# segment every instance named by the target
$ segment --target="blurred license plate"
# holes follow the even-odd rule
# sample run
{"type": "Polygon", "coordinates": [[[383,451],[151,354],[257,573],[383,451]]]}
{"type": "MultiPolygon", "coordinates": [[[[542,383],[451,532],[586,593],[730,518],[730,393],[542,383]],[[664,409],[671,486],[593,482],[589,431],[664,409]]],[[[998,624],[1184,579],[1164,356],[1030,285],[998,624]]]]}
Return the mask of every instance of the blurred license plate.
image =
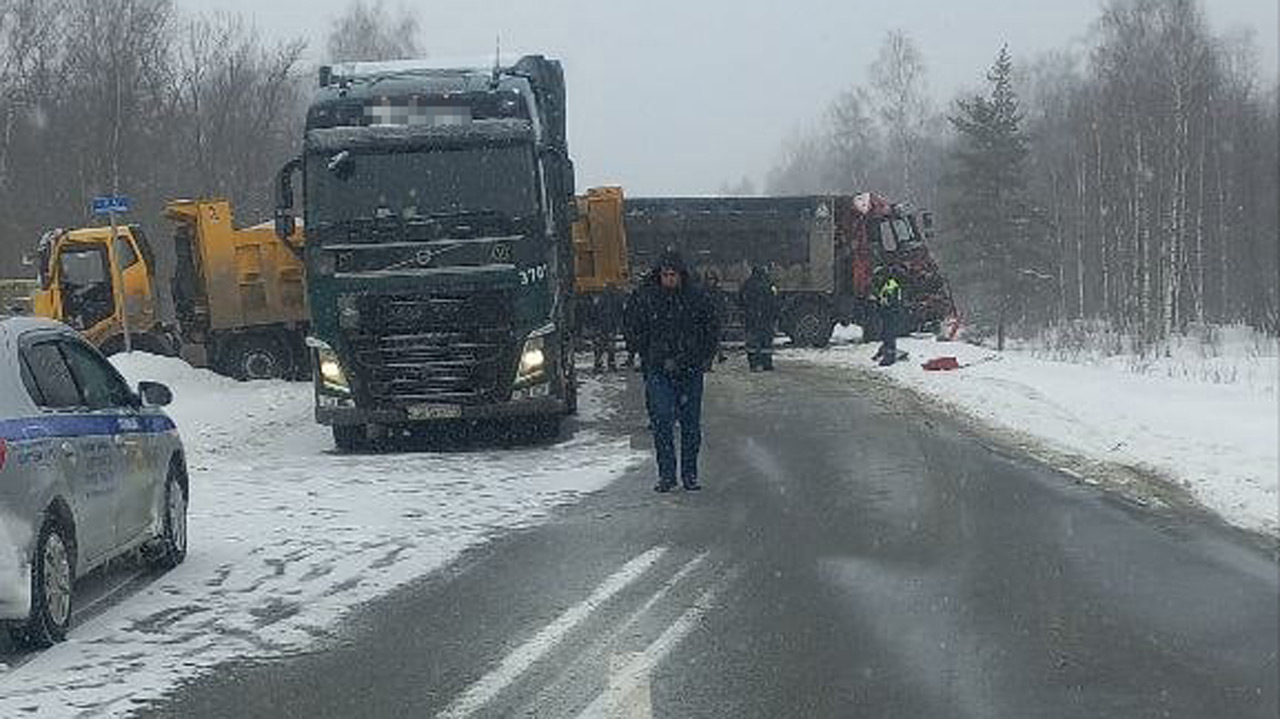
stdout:
{"type": "Polygon", "coordinates": [[[421,404],[417,405],[412,405],[407,408],[407,412],[411,419],[430,419],[457,418],[461,416],[461,407],[457,405],[431,404],[421,404]]]}

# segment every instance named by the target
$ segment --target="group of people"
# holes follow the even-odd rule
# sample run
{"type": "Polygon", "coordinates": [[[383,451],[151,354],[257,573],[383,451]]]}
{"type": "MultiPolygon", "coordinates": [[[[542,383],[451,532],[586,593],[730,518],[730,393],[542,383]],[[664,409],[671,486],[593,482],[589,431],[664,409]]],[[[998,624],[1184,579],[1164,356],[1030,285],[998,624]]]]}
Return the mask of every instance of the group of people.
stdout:
{"type": "MultiPolygon", "coordinates": [[[[614,340],[620,328],[626,344],[628,366],[637,355],[643,372],[647,410],[654,440],[658,477],[654,491],[668,493],[679,484],[687,491],[700,490],[698,457],[701,446],[701,414],[705,375],[722,356],[720,347],[721,323],[720,292],[693,275],[678,252],[668,249],[628,298],[617,291],[603,293],[592,300],[590,315],[597,369],[616,367],[614,340]],[[676,457],[675,426],[680,427],[680,453],[676,457]]],[[[777,289],[764,266],[755,266],[737,294],[743,315],[748,363],[752,372],[773,370],[773,340],[781,306],[777,289]]],[[[877,274],[877,300],[881,303],[882,331],[885,341],[876,355],[882,365],[897,360],[895,319],[901,308],[901,288],[890,273],[877,274]]]]}
{"type": "MultiPolygon", "coordinates": [[[[669,492],[679,484],[687,491],[699,491],[698,456],[701,445],[701,412],[705,373],[724,357],[720,346],[723,296],[714,277],[703,280],[694,276],[678,252],[667,250],[629,298],[616,291],[607,291],[592,297],[587,322],[597,370],[616,368],[614,339],[621,329],[627,351],[626,366],[637,356],[644,376],[646,402],[658,468],[657,492],[669,492]],[[676,425],[679,429],[679,455],[676,451],[676,425]]],[[[742,286],[738,297],[743,311],[749,369],[753,371],[773,370],[772,345],[779,312],[779,295],[765,268],[756,266],[742,286]]]]}
{"type": "MultiPolygon", "coordinates": [[[[635,299],[639,297],[644,285],[630,298],[620,289],[612,286],[591,295],[582,310],[584,333],[593,353],[593,367],[597,372],[618,370],[619,365],[626,368],[635,366],[639,347],[628,330],[635,327],[634,323],[623,326],[635,299]],[[620,334],[624,337],[623,360],[619,364],[617,339],[620,334]]],[[[751,371],[769,371],[773,369],[772,346],[780,310],[780,302],[777,289],[764,266],[755,266],[737,294],[744,321],[746,354],[751,371]]],[[[720,289],[718,278],[709,272],[702,284],[685,269],[681,270],[687,279],[686,290],[696,293],[707,301],[714,316],[719,320],[727,315],[726,296],[720,289]]],[[[671,264],[685,265],[677,253],[672,251],[663,256],[671,264]]],[[[722,363],[727,358],[717,343],[715,360],[722,363]]],[[[709,363],[706,370],[711,370],[715,363],[709,363]]]]}

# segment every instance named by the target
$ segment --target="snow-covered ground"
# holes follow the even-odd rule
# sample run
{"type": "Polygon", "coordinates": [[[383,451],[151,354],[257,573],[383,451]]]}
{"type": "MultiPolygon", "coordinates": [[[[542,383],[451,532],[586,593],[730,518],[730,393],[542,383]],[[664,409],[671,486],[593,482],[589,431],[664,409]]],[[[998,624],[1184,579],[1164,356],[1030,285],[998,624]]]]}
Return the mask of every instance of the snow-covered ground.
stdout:
{"type": "Polygon", "coordinates": [[[1242,528],[1280,535],[1280,457],[1280,404],[1277,400],[1277,380],[1280,372],[1275,341],[1228,329],[1213,346],[1181,341],[1153,357],[1070,351],[1060,347],[1031,346],[1003,352],[956,342],[904,337],[898,344],[911,358],[890,368],[875,367],[869,359],[877,345],[857,343],[858,328],[839,328],[832,347],[826,350],[795,350],[791,355],[813,363],[878,373],[920,393],[941,400],[995,428],[1031,438],[1058,452],[1149,470],[1182,486],[1196,501],[1242,528]],[[953,356],[967,366],[955,371],[927,372],[920,363],[938,356],[953,356]]]}
{"type": "Polygon", "coordinates": [[[153,379],[169,384],[177,398],[170,410],[185,440],[191,477],[190,550],[186,562],[105,612],[73,628],[69,640],[0,675],[0,717],[117,716],[215,663],[237,658],[261,658],[301,651],[333,635],[338,619],[355,606],[442,567],[465,549],[501,532],[543,521],[552,509],[608,484],[640,458],[625,439],[609,438],[589,428],[608,411],[607,389],[589,379],[584,385],[580,411],[585,428],[557,445],[444,453],[418,452],[348,456],[332,453],[329,433],[312,422],[310,385],[279,382],[238,383],[169,359],[135,353],[115,360],[128,380],[153,379]]]}

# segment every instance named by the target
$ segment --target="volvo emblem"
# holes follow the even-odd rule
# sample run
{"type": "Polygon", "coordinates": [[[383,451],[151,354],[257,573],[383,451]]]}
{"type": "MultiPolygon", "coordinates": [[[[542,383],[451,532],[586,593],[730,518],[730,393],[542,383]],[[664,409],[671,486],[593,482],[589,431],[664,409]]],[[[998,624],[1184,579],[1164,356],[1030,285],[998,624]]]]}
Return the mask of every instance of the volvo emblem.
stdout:
{"type": "Polygon", "coordinates": [[[512,252],[511,245],[505,242],[501,242],[494,245],[491,254],[493,261],[500,263],[510,263],[512,256],[512,252]]]}
{"type": "Polygon", "coordinates": [[[435,255],[431,250],[424,249],[417,252],[414,258],[415,263],[422,267],[428,267],[434,259],[435,255]]]}

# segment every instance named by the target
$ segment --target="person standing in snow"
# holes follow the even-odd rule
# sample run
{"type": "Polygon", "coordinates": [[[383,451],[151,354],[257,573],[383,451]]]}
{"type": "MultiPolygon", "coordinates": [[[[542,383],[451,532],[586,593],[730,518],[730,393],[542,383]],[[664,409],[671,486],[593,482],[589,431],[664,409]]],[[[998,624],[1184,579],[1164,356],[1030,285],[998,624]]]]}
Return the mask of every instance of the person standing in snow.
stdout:
{"type": "Polygon", "coordinates": [[[701,443],[701,409],[705,373],[715,359],[719,346],[720,324],[713,305],[703,288],[692,280],[681,255],[669,248],[637,289],[629,305],[626,320],[626,333],[632,348],[640,354],[646,388],[646,402],[654,439],[658,478],[655,491],[668,492],[675,487],[678,475],[685,490],[699,490],[698,459],[701,443]],[[673,428],[679,423],[681,440],[678,472],[673,428]]]}
{"type": "Polygon", "coordinates": [[[739,302],[743,311],[747,357],[750,371],[762,370],[769,371],[773,370],[772,353],[772,346],[778,310],[778,301],[777,290],[767,272],[761,265],[752,266],[751,274],[743,284],[739,292],[739,302]]]}
{"type": "MultiPolygon", "coordinates": [[[[728,315],[727,298],[721,287],[719,277],[713,270],[706,273],[704,281],[707,295],[718,322],[718,326],[723,326],[725,319],[728,315]]],[[[723,347],[718,344],[716,352],[716,361],[708,368],[709,372],[714,370],[714,364],[726,362],[726,357],[723,347]]]]}
{"type": "Polygon", "coordinates": [[[593,295],[590,300],[590,309],[588,333],[591,338],[593,353],[593,365],[596,372],[605,371],[607,360],[607,369],[613,372],[616,368],[616,355],[615,344],[623,310],[622,299],[618,290],[612,287],[606,287],[603,292],[593,295]]]}
{"type": "Polygon", "coordinates": [[[873,276],[877,289],[876,298],[882,343],[872,359],[878,359],[880,366],[889,366],[895,363],[898,358],[896,339],[901,330],[902,300],[901,286],[893,271],[883,266],[877,266],[873,276]]]}

